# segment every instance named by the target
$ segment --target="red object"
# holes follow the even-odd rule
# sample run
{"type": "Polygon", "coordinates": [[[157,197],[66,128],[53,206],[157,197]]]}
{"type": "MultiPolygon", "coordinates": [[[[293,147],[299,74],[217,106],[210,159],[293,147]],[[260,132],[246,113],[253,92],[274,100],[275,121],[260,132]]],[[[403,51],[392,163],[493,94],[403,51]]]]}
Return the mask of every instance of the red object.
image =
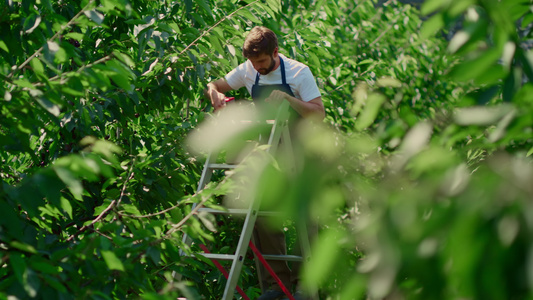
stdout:
{"type": "MultiPolygon", "coordinates": [[[[214,259],[211,259],[212,261],[218,269],[225,277],[227,280],[229,276],[229,274],[228,273],[220,263],[214,259]]],[[[238,285],[236,288],[236,289],[243,298],[243,299],[247,300],[250,300],[246,294],[244,292],[238,285]]],[[[200,248],[206,253],[210,253],[208,249],[205,245],[201,244],[200,243],[200,248]]]]}
{"type": "Polygon", "coordinates": [[[226,97],[225,100],[225,102],[229,102],[235,99],[235,97],[226,97]]]}
{"type": "Polygon", "coordinates": [[[249,245],[252,250],[257,256],[260,261],[267,270],[273,277],[281,288],[283,292],[287,295],[290,300],[296,300],[284,285],[277,275],[275,273],[268,263],[264,258],[259,251],[251,241],[250,240],[249,245]]]}

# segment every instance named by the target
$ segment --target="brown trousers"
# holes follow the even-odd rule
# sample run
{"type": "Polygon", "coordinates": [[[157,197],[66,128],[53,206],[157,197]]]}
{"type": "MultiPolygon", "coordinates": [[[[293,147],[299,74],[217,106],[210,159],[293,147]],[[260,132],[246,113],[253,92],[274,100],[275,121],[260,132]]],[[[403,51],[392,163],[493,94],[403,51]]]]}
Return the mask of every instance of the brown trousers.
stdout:
{"type": "MultiPolygon", "coordinates": [[[[257,247],[262,254],[269,255],[286,255],[287,253],[286,241],[284,231],[280,228],[273,228],[264,217],[258,217],[254,229],[254,237],[257,247]]],[[[299,263],[294,263],[292,271],[287,262],[288,261],[276,260],[266,260],[274,272],[289,291],[292,289],[293,281],[298,281],[299,263]]],[[[261,276],[260,280],[265,290],[272,289],[281,291],[281,288],[271,274],[261,265],[261,271],[260,272],[261,276]]]]}
{"type": "MultiPolygon", "coordinates": [[[[256,245],[261,254],[270,255],[286,255],[287,253],[285,234],[281,227],[274,229],[265,217],[258,217],[254,229],[254,237],[256,245]]],[[[301,262],[291,262],[291,268],[287,261],[279,260],[266,260],[274,272],[289,291],[298,288],[299,278],[301,267],[301,262]]],[[[261,264],[260,269],[262,287],[266,290],[270,289],[282,291],[281,288],[273,277],[261,264]]],[[[308,233],[309,242],[318,235],[318,227],[314,221],[306,226],[308,233]]],[[[292,255],[302,255],[302,250],[300,246],[300,241],[298,237],[292,255]]]]}

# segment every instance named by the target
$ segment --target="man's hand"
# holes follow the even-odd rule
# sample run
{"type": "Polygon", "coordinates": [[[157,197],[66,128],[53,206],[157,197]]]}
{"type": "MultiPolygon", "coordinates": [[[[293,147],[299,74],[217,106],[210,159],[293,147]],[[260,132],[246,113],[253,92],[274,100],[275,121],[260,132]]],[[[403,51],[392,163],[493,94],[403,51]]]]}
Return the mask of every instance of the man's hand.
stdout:
{"type": "Polygon", "coordinates": [[[284,92],[278,90],[274,90],[269,97],[265,99],[266,102],[276,106],[279,106],[283,100],[287,100],[292,108],[299,114],[304,117],[313,115],[315,118],[319,118],[321,121],[325,116],[325,111],[321,96],[306,102],[296,98],[284,92]]]}
{"type": "Polygon", "coordinates": [[[204,95],[209,98],[213,107],[215,111],[222,108],[226,105],[226,97],[224,93],[228,92],[232,89],[225,80],[222,78],[208,84],[204,95]]]}
{"type": "Polygon", "coordinates": [[[212,106],[213,106],[215,111],[219,110],[217,109],[223,108],[226,104],[226,100],[225,102],[226,97],[225,94],[221,93],[211,86],[208,85],[208,89],[207,94],[211,101],[212,106]]]}
{"type": "Polygon", "coordinates": [[[269,97],[264,100],[274,105],[278,105],[284,100],[288,100],[286,99],[290,96],[286,93],[278,90],[273,90],[269,97]]]}

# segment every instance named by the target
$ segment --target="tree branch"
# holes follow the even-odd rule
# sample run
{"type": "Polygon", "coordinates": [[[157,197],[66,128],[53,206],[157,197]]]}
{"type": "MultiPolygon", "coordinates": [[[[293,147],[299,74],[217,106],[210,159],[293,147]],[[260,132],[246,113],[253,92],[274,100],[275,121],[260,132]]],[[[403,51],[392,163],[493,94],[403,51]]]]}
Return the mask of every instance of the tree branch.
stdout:
{"type": "MultiPolygon", "coordinates": [[[[63,31],[71,26],[95,1],[96,0],[92,0],[87,3],[87,5],[79,12],[66,24],[62,26],[61,27],[48,41],[47,39],[47,43],[56,39],[61,35],[63,31]]],[[[25,67],[32,59],[36,57],[41,53],[44,48],[44,46],[42,46],[32,55],[27,59],[20,65],[18,66],[14,66],[11,73],[7,76],[8,79],[12,77],[17,71],[25,67]]]]}
{"type": "Polygon", "coordinates": [[[210,32],[221,23],[226,20],[230,18],[235,14],[241,10],[250,6],[261,0],[257,0],[255,1],[250,3],[234,11],[228,15],[225,16],[205,31],[191,43],[177,55],[180,56],[192,47],[198,41],[210,32]]]}
{"type": "MultiPolygon", "coordinates": [[[[125,181],[119,198],[118,200],[113,200],[104,211],[102,211],[90,224],[86,225],[85,225],[81,228],[74,234],[69,237],[66,241],[69,242],[77,236],[91,227],[96,223],[100,221],[105,215],[115,207],[119,205],[122,200],[123,196],[124,196],[127,185],[127,182],[132,179],[134,175],[133,170],[134,161],[133,161],[130,168],[128,177],[125,181]]],[[[100,232],[97,233],[101,234],[100,232]]]]}
{"type": "MultiPolygon", "coordinates": [[[[81,66],[80,68],[75,71],[75,73],[80,73],[85,69],[89,68],[93,66],[107,61],[111,59],[115,56],[114,54],[110,54],[93,62],[86,65],[81,66]]],[[[63,80],[65,73],[61,73],[63,74],[57,75],[55,76],[50,78],[49,81],[53,81],[59,78],[62,80],[63,80]]],[[[65,83],[62,81],[60,81],[61,84],[65,83]]]]}

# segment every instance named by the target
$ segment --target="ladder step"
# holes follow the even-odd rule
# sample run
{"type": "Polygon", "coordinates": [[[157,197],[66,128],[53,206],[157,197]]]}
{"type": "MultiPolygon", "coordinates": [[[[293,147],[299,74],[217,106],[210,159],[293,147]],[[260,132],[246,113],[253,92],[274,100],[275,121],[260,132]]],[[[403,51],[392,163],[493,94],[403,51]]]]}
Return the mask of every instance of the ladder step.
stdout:
{"type": "Polygon", "coordinates": [[[207,167],[214,170],[215,169],[226,170],[235,169],[237,166],[237,164],[221,164],[211,163],[213,164],[208,164],[208,166],[207,167]]]}
{"type": "Polygon", "coordinates": [[[267,260],[276,260],[293,261],[303,262],[303,258],[302,256],[292,255],[263,255],[263,257],[267,260]]]}
{"type": "MultiPolygon", "coordinates": [[[[249,210],[247,209],[232,209],[222,210],[207,208],[201,208],[197,210],[200,212],[202,211],[214,214],[235,215],[245,215],[247,214],[249,210]]],[[[270,211],[259,211],[257,216],[275,216],[280,214],[278,212],[270,211]]]]}
{"type": "MultiPolygon", "coordinates": [[[[197,253],[195,254],[201,255],[207,258],[219,260],[234,260],[236,256],[233,254],[225,254],[207,253],[197,253]]],[[[192,255],[190,256],[195,256],[193,255],[192,255]]]]}
{"type": "Polygon", "coordinates": [[[207,208],[201,208],[197,210],[200,212],[206,212],[214,214],[219,214],[238,215],[242,215],[247,214],[248,210],[249,209],[234,209],[222,210],[207,208]]]}
{"type": "MultiPolygon", "coordinates": [[[[292,261],[296,261],[300,262],[304,260],[301,256],[293,255],[263,255],[263,257],[267,260],[275,260],[292,261]]],[[[234,260],[236,256],[237,255],[231,254],[226,254],[206,253],[196,253],[197,255],[201,255],[207,258],[219,260],[234,260]]],[[[194,256],[192,253],[190,256],[194,256]]]]}

